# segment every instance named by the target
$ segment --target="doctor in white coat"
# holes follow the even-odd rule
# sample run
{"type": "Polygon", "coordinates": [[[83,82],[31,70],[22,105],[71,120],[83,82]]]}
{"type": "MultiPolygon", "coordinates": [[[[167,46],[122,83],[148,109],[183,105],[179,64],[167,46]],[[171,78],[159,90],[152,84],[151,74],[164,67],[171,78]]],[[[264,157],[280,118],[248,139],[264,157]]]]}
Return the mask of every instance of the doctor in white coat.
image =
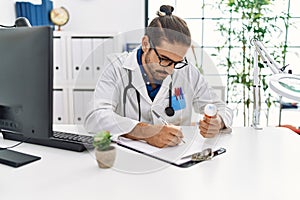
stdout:
{"type": "Polygon", "coordinates": [[[197,113],[203,113],[204,107],[209,103],[216,104],[218,111],[217,115],[213,118],[204,117],[199,123],[200,134],[205,137],[213,137],[222,129],[230,127],[232,123],[232,111],[225,105],[208,85],[197,68],[188,62],[185,56],[191,44],[191,38],[189,30],[184,20],[176,16],[172,15],[173,7],[163,5],[160,9],[159,16],[154,19],[147,28],[140,47],[130,53],[117,54],[108,56],[106,65],[103,69],[96,86],[92,108],[87,114],[85,121],[85,128],[90,132],[98,132],[102,130],[108,130],[114,135],[122,135],[132,139],[143,140],[152,145],[157,147],[174,146],[180,143],[183,136],[180,127],[182,125],[191,125],[192,108],[197,113]]]}

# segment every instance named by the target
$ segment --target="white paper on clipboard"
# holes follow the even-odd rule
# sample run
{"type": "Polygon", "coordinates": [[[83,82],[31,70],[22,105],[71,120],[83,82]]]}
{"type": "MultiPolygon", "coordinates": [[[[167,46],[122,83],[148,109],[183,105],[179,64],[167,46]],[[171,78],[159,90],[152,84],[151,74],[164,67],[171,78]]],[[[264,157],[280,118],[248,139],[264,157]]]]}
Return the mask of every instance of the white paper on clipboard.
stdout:
{"type": "Polygon", "coordinates": [[[184,137],[183,139],[186,143],[181,142],[179,145],[172,147],[159,148],[152,146],[147,143],[143,141],[135,140],[128,139],[123,137],[120,137],[114,141],[124,146],[152,156],[165,161],[179,165],[188,161],[191,160],[191,157],[187,157],[193,154],[201,151],[206,148],[211,148],[215,149],[217,143],[218,137],[211,139],[206,139],[202,137],[197,126],[182,126],[182,130],[184,137]]]}

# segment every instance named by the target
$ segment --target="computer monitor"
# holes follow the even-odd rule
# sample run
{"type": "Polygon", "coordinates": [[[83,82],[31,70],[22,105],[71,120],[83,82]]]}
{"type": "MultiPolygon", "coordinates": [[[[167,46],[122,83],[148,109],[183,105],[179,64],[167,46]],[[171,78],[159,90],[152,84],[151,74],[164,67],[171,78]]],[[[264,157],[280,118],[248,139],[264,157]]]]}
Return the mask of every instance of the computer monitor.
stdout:
{"type": "MultiPolygon", "coordinates": [[[[52,130],[53,116],[53,31],[51,27],[40,27],[24,27],[8,29],[0,29],[0,131],[5,139],[30,143],[80,152],[93,147],[91,143],[86,144],[82,141],[86,138],[79,137],[75,134],[71,135],[64,132],[56,132],[52,130]]],[[[3,153],[1,149],[7,149],[0,144],[0,163],[7,162],[7,155],[12,153],[7,151],[3,153]]]]}
{"type": "Polygon", "coordinates": [[[24,138],[47,138],[51,135],[52,125],[53,78],[53,35],[51,27],[43,26],[38,27],[24,27],[8,29],[0,29],[0,128],[1,132],[7,132],[24,136],[24,138]]]}

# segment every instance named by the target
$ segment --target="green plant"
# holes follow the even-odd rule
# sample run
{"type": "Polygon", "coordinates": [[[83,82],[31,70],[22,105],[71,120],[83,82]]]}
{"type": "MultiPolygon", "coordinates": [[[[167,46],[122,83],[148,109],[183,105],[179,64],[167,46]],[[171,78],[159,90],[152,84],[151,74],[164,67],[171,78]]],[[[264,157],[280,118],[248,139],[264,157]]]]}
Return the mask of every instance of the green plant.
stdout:
{"type": "MultiPolygon", "coordinates": [[[[281,45],[273,45],[273,47],[279,46],[279,50],[284,47],[282,52],[277,52],[274,50],[271,54],[278,62],[285,63],[286,45],[286,38],[281,38],[274,36],[274,33],[280,33],[281,36],[283,31],[278,26],[278,20],[283,20],[285,23],[286,34],[289,26],[289,14],[284,13],[280,16],[272,16],[272,10],[268,9],[274,0],[220,0],[219,8],[226,16],[230,16],[227,21],[220,22],[218,25],[218,29],[224,37],[229,38],[217,49],[219,53],[228,48],[226,59],[219,65],[227,68],[227,102],[237,103],[237,105],[241,103],[243,107],[244,125],[245,126],[250,124],[250,118],[251,114],[250,110],[250,106],[253,102],[252,89],[253,91],[253,48],[250,42],[252,38],[255,38],[270,46],[273,39],[276,38],[276,44],[283,44],[281,45]],[[278,56],[279,54],[283,56],[278,56]]],[[[268,85],[264,78],[272,73],[269,69],[264,70],[265,66],[259,61],[260,76],[263,93],[268,110],[268,111],[273,102],[272,97],[268,91],[268,85]]]]}
{"type": "Polygon", "coordinates": [[[100,131],[102,132],[98,132],[94,137],[93,141],[93,145],[97,150],[104,151],[108,149],[111,143],[111,136],[110,132],[106,131],[100,131]]]}
{"type": "Polygon", "coordinates": [[[198,63],[198,58],[197,58],[195,49],[195,45],[191,45],[192,52],[195,62],[195,66],[197,67],[201,74],[205,74],[204,73],[202,65],[200,67],[198,63]]]}

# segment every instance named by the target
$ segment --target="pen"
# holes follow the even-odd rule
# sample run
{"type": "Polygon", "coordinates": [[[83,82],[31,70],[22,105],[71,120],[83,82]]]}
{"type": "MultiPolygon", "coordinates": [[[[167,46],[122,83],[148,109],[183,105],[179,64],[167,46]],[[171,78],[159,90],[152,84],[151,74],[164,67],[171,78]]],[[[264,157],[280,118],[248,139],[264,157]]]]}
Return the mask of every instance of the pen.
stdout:
{"type": "Polygon", "coordinates": [[[160,119],[163,124],[165,125],[169,125],[167,121],[159,115],[156,111],[152,110],[152,111],[158,119],[160,119]]]}
{"type": "MultiPolygon", "coordinates": [[[[161,122],[165,125],[169,125],[169,123],[155,111],[153,109],[152,111],[156,117],[160,120],[161,120],[161,122]]],[[[183,143],[187,143],[181,138],[180,138],[183,143]]]]}

